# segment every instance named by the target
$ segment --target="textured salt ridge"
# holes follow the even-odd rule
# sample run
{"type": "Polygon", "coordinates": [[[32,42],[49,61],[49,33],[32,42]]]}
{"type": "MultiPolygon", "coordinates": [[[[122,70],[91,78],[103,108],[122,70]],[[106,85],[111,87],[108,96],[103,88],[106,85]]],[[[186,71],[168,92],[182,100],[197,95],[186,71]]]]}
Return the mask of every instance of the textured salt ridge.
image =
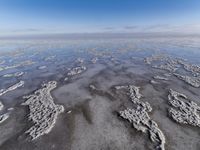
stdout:
{"type": "Polygon", "coordinates": [[[21,63],[10,66],[0,67],[0,71],[11,69],[23,66],[31,65],[35,63],[29,60],[26,61],[22,62],[21,63]]]}
{"type": "Polygon", "coordinates": [[[7,93],[8,92],[12,91],[18,88],[23,86],[25,82],[23,81],[21,81],[11,86],[6,89],[1,89],[0,92],[0,96],[1,96],[7,93]]]}
{"type": "Polygon", "coordinates": [[[55,59],[56,58],[55,54],[54,56],[49,56],[44,59],[46,61],[51,61],[55,59]]]}
{"type": "MultiPolygon", "coordinates": [[[[9,118],[9,114],[11,114],[9,112],[7,113],[1,114],[0,117],[0,125],[2,123],[9,118]]],[[[0,111],[2,111],[4,107],[4,106],[0,100],[0,111]]],[[[8,111],[12,111],[13,110],[9,110],[12,108],[9,108],[8,111]]]]}
{"type": "Polygon", "coordinates": [[[80,67],[76,67],[70,70],[67,75],[70,76],[72,76],[80,74],[86,70],[87,68],[84,66],[78,66],[80,67]]]}
{"type": "Polygon", "coordinates": [[[158,84],[160,83],[154,80],[150,80],[150,83],[153,84],[158,84]]]}
{"type": "Polygon", "coordinates": [[[128,120],[131,124],[132,123],[134,128],[145,133],[149,133],[151,141],[159,145],[155,148],[162,150],[165,150],[165,137],[163,133],[159,128],[156,122],[151,119],[148,114],[148,113],[152,111],[152,109],[149,103],[140,101],[140,99],[142,96],[139,91],[139,87],[137,87],[133,85],[128,85],[130,86],[116,86],[116,89],[120,89],[125,88],[129,90],[129,95],[131,99],[132,102],[136,105],[136,109],[131,109],[127,108],[126,110],[122,111],[119,112],[121,117],[128,120]]]}
{"type": "Polygon", "coordinates": [[[98,60],[98,59],[99,58],[95,57],[94,58],[93,57],[91,61],[94,65],[98,60]]]}
{"type": "Polygon", "coordinates": [[[4,106],[0,100],[0,111],[3,110],[4,106]]]}
{"type": "Polygon", "coordinates": [[[176,66],[174,66],[170,64],[167,64],[163,65],[159,65],[161,66],[155,65],[152,67],[155,68],[165,70],[172,72],[174,72],[178,69],[174,67],[176,66]]]}
{"type": "Polygon", "coordinates": [[[157,76],[159,75],[155,76],[154,75],[154,79],[163,80],[167,80],[165,81],[170,80],[168,78],[161,76],[157,76]]]}
{"type": "MultiPolygon", "coordinates": [[[[77,67],[70,69],[72,68],[67,69],[70,71],[67,73],[68,76],[64,78],[64,81],[68,81],[69,79],[69,75],[70,77],[81,74],[82,73],[88,69],[84,66],[79,66],[77,67]]],[[[78,60],[80,61],[79,58],[78,60]]],[[[81,58],[81,60],[82,60],[82,59],[81,58]]],[[[84,62],[84,61],[83,60],[83,62],[84,62]]]]}
{"type": "Polygon", "coordinates": [[[89,85],[89,88],[92,90],[97,90],[97,88],[93,85],[89,85]]]}
{"type": "Polygon", "coordinates": [[[0,65],[3,65],[5,62],[5,60],[0,60],[0,65]]]}
{"type": "Polygon", "coordinates": [[[2,123],[9,118],[9,113],[5,113],[5,114],[0,115],[0,125],[2,123]]]}
{"type": "Polygon", "coordinates": [[[11,74],[6,74],[2,76],[6,78],[11,77],[19,77],[23,75],[25,73],[23,72],[18,72],[11,74]]]}
{"type": "Polygon", "coordinates": [[[57,82],[55,81],[51,81],[46,84],[43,85],[41,89],[37,90],[33,95],[26,96],[23,98],[28,99],[21,105],[26,105],[28,106],[30,111],[29,118],[34,124],[31,128],[26,131],[32,138],[32,140],[34,140],[41,136],[50,132],[54,126],[56,122],[58,115],[64,111],[64,107],[62,105],[58,105],[54,103],[53,99],[50,92],[52,90],[57,87],[57,82]]]}
{"type": "Polygon", "coordinates": [[[76,62],[82,64],[84,63],[84,59],[82,58],[77,58],[76,62]]]}
{"type": "Polygon", "coordinates": [[[166,62],[166,63],[158,65],[152,65],[153,68],[161,69],[166,70],[171,72],[175,72],[178,68],[177,67],[177,61],[172,59],[172,58],[169,57],[165,55],[153,55],[153,56],[145,58],[144,62],[145,60],[145,64],[146,63],[150,65],[153,64],[151,63],[157,61],[162,62],[166,62]]]}
{"type": "Polygon", "coordinates": [[[146,57],[144,61],[146,62],[144,63],[150,64],[154,61],[158,61],[165,60],[165,57],[167,56],[163,55],[154,55],[150,57],[146,57]]]}
{"type": "Polygon", "coordinates": [[[200,115],[199,117],[200,108],[195,102],[191,101],[189,101],[188,100],[187,96],[181,93],[175,91],[171,89],[170,89],[168,97],[168,101],[170,105],[174,107],[169,109],[169,116],[178,123],[182,124],[186,124],[194,126],[200,127],[200,115]],[[185,102],[182,100],[181,99],[188,101],[188,102],[185,102]]]}
{"type": "Polygon", "coordinates": [[[183,75],[179,75],[181,74],[174,73],[175,76],[180,79],[184,81],[194,87],[199,88],[200,86],[200,77],[194,77],[183,75]]]}
{"type": "Polygon", "coordinates": [[[184,69],[193,73],[196,75],[199,75],[200,71],[200,66],[193,64],[186,63],[185,61],[179,61],[179,64],[183,65],[184,69]]]}
{"type": "Polygon", "coordinates": [[[177,67],[178,63],[177,60],[173,60],[172,58],[168,57],[167,56],[165,61],[167,62],[165,64],[157,65],[152,66],[155,68],[166,70],[170,72],[174,72],[179,68],[177,67]]]}
{"type": "Polygon", "coordinates": [[[167,70],[170,72],[172,72],[174,76],[175,76],[181,80],[182,80],[188,84],[194,87],[199,88],[200,86],[200,75],[199,77],[200,70],[200,66],[193,64],[187,63],[186,60],[185,60],[178,58],[174,58],[168,57],[161,55],[153,55],[153,56],[145,58],[144,62],[145,61],[148,64],[152,64],[152,62],[156,61],[165,62],[165,64],[157,65],[152,65],[152,67],[160,69],[167,70]],[[185,75],[180,74],[176,73],[177,69],[181,68],[180,67],[181,64],[185,70],[192,73],[192,75],[191,76],[185,75]]]}
{"type": "Polygon", "coordinates": [[[151,63],[155,61],[166,62],[165,64],[160,65],[156,65],[152,66],[152,67],[168,70],[173,72],[177,70],[180,66],[177,65],[182,65],[185,70],[191,72],[196,75],[198,75],[200,72],[200,66],[193,64],[188,63],[186,60],[179,58],[172,58],[168,56],[164,55],[153,55],[153,56],[145,58],[144,62],[145,61],[148,64],[153,64],[151,63]]]}
{"type": "Polygon", "coordinates": [[[46,66],[39,66],[38,69],[41,70],[46,69],[48,67],[46,66]]]}

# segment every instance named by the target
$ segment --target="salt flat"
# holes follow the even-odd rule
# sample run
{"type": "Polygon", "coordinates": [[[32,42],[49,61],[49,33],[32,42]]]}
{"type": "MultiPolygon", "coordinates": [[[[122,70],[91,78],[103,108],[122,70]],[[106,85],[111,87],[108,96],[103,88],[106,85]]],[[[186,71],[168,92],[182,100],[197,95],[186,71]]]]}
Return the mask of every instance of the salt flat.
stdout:
{"type": "Polygon", "coordinates": [[[11,41],[6,42],[11,51],[2,54],[0,60],[0,149],[5,150],[52,150],[56,149],[63,150],[130,150],[134,149],[147,150],[152,150],[156,149],[165,150],[199,150],[200,144],[199,116],[200,110],[200,95],[199,90],[200,74],[200,38],[181,37],[177,37],[172,40],[168,37],[157,38],[151,37],[133,38],[82,39],[77,40],[73,39],[59,39],[54,40],[48,39],[35,41],[30,39],[25,42],[11,41]],[[21,47],[21,51],[16,49],[21,47]]]}

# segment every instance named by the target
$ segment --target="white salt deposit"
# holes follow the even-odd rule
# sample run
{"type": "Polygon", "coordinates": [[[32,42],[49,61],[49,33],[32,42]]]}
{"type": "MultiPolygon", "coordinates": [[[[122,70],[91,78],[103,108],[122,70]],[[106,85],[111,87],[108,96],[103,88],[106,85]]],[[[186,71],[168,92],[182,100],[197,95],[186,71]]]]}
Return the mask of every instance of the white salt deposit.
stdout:
{"type": "Polygon", "coordinates": [[[194,87],[199,88],[200,86],[200,77],[196,77],[184,75],[179,74],[175,73],[174,74],[175,76],[180,79],[184,81],[194,87]]]}
{"type": "Polygon", "coordinates": [[[127,108],[126,110],[122,111],[119,112],[121,117],[128,120],[131,124],[132,123],[134,128],[145,133],[149,133],[151,141],[158,144],[157,148],[163,150],[165,149],[165,137],[163,133],[159,128],[156,122],[152,120],[148,114],[148,112],[152,112],[152,108],[148,102],[142,102],[140,99],[142,96],[139,91],[139,87],[137,87],[133,85],[128,85],[130,86],[116,86],[116,90],[117,89],[127,88],[129,91],[129,95],[132,102],[136,105],[136,109],[131,109],[127,108]]]}
{"type": "Polygon", "coordinates": [[[9,113],[5,113],[5,114],[0,115],[0,125],[2,123],[9,118],[9,113]]]}
{"type": "Polygon", "coordinates": [[[23,72],[18,72],[11,74],[6,74],[2,76],[4,77],[19,77],[23,75],[25,73],[23,72]]]}
{"type": "Polygon", "coordinates": [[[195,102],[191,101],[188,100],[187,96],[183,94],[178,92],[171,89],[170,89],[168,97],[168,101],[171,106],[172,106],[169,110],[169,116],[175,121],[181,124],[190,124],[188,125],[196,126],[200,127],[200,115],[199,117],[200,108],[195,102]]]}
{"type": "Polygon", "coordinates": [[[52,90],[56,88],[57,84],[57,82],[56,81],[52,81],[45,84],[43,85],[41,89],[37,90],[34,94],[27,96],[23,97],[26,99],[28,99],[21,105],[26,105],[28,106],[30,111],[29,118],[34,124],[31,128],[26,131],[32,138],[32,140],[36,139],[41,136],[50,132],[54,126],[56,122],[58,115],[64,111],[64,107],[61,105],[59,105],[55,104],[50,92],[52,90]]]}
{"type": "Polygon", "coordinates": [[[76,67],[70,70],[67,75],[71,76],[80,74],[81,73],[87,69],[85,66],[79,66],[81,67],[76,67]]]}
{"type": "Polygon", "coordinates": [[[0,100],[0,112],[2,110],[4,106],[0,100]]]}
{"type": "Polygon", "coordinates": [[[165,81],[170,80],[168,78],[161,76],[157,76],[159,75],[155,76],[154,75],[154,79],[163,80],[167,80],[165,81]]]}
{"type": "Polygon", "coordinates": [[[24,85],[24,81],[21,81],[11,86],[6,89],[1,89],[0,92],[0,96],[1,96],[7,93],[8,92],[12,91],[18,88],[23,86],[24,85]]]}

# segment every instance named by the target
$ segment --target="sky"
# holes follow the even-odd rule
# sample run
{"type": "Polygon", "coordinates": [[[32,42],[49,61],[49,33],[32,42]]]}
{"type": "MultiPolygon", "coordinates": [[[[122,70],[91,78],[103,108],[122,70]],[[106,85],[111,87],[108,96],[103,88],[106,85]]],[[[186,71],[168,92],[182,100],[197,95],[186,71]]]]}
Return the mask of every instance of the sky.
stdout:
{"type": "Polygon", "coordinates": [[[67,33],[113,33],[152,32],[173,32],[196,33],[200,33],[200,0],[0,0],[0,36],[9,35],[32,34],[67,33]]]}

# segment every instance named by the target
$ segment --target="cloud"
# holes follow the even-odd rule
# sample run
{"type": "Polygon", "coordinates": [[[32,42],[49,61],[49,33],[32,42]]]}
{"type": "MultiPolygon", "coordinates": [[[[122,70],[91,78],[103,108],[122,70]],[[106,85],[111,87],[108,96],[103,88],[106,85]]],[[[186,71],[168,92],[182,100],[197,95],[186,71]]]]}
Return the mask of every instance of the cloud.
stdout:
{"type": "Polygon", "coordinates": [[[143,27],[143,30],[159,30],[171,28],[172,27],[168,24],[157,24],[153,25],[150,25],[143,27]]]}
{"type": "Polygon", "coordinates": [[[17,29],[10,31],[13,32],[38,32],[43,30],[41,29],[32,28],[29,28],[25,29],[17,29]]]}
{"type": "Polygon", "coordinates": [[[135,25],[136,26],[125,26],[124,29],[127,30],[137,29],[139,27],[135,25]]]}
{"type": "Polygon", "coordinates": [[[188,24],[178,25],[162,24],[154,24],[156,25],[152,25],[140,27],[140,31],[147,32],[170,32],[185,33],[200,33],[200,24],[188,24]]]}
{"type": "Polygon", "coordinates": [[[115,27],[104,27],[106,28],[102,28],[105,30],[115,30],[115,27]]]}
{"type": "Polygon", "coordinates": [[[111,26],[105,27],[103,29],[104,32],[121,33],[143,33],[159,32],[176,33],[200,33],[200,24],[187,24],[179,25],[161,24],[154,24],[150,25],[130,25],[114,27],[111,26]]]}

